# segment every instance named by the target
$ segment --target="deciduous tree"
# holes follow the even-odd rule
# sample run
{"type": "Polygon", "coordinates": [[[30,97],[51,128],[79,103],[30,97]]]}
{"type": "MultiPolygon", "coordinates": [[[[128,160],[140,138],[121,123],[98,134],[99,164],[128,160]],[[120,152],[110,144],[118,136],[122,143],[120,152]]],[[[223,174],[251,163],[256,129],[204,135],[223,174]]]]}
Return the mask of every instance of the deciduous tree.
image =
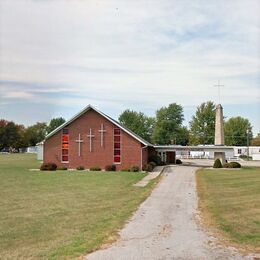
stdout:
{"type": "Polygon", "coordinates": [[[128,128],[141,137],[150,142],[151,140],[151,136],[154,124],[154,118],[146,116],[144,113],[131,110],[128,109],[121,113],[119,117],[119,122],[124,126],[128,128]]]}
{"type": "Polygon", "coordinates": [[[198,106],[195,114],[190,122],[190,144],[194,145],[203,144],[214,144],[215,122],[215,104],[211,101],[207,101],[209,102],[203,103],[199,106],[198,106]]]}
{"type": "Polygon", "coordinates": [[[163,107],[156,112],[156,117],[154,130],[152,135],[152,139],[155,144],[169,144],[173,143],[180,144],[184,139],[185,134],[186,130],[182,127],[182,123],[184,119],[182,106],[175,103],[171,103],[168,107],[163,107]]]}
{"type": "Polygon", "coordinates": [[[46,129],[47,133],[47,134],[51,132],[61,125],[65,122],[65,119],[61,117],[57,118],[50,119],[52,120],[49,123],[49,124],[46,129]]]}
{"type": "Polygon", "coordinates": [[[28,146],[34,146],[38,143],[40,142],[45,138],[46,134],[46,130],[47,126],[45,122],[37,122],[37,123],[33,125],[28,127],[25,132],[25,139],[28,146]]]}
{"type": "Polygon", "coordinates": [[[2,119],[1,121],[0,119],[0,149],[7,148],[11,148],[9,147],[16,148],[20,148],[23,142],[22,137],[23,139],[24,130],[24,126],[20,125],[17,125],[13,122],[2,119]]]}
{"type": "Polygon", "coordinates": [[[251,140],[253,135],[252,134],[252,127],[248,119],[241,117],[232,117],[227,121],[225,122],[224,127],[225,139],[225,143],[226,145],[243,146],[247,145],[247,137],[249,140],[249,144],[251,140]]]}

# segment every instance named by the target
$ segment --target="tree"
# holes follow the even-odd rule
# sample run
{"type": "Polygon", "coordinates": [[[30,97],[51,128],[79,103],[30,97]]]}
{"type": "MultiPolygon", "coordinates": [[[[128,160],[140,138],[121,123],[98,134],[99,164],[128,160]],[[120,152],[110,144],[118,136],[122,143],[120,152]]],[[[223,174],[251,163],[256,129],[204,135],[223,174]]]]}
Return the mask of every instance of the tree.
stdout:
{"type": "Polygon", "coordinates": [[[240,117],[233,117],[228,120],[228,121],[224,123],[225,143],[226,145],[243,146],[247,145],[247,138],[249,139],[249,143],[251,140],[253,135],[252,134],[252,127],[248,119],[240,117]]]}
{"type": "Polygon", "coordinates": [[[48,126],[47,127],[46,132],[47,130],[47,134],[48,134],[54,130],[65,122],[65,119],[61,117],[57,118],[55,118],[51,119],[51,120],[48,126]]]}
{"type": "Polygon", "coordinates": [[[260,146],[260,133],[258,133],[258,135],[254,138],[251,140],[251,145],[254,146],[260,146]]]}
{"type": "Polygon", "coordinates": [[[25,132],[25,142],[26,142],[28,146],[34,146],[38,143],[40,142],[45,138],[46,134],[46,130],[47,126],[46,123],[37,122],[37,123],[33,125],[28,127],[25,132]]]}
{"type": "Polygon", "coordinates": [[[22,143],[22,136],[24,132],[24,126],[20,125],[17,125],[13,122],[2,119],[1,121],[0,119],[0,149],[7,148],[11,148],[9,147],[16,148],[20,148],[22,143]]]}
{"type": "Polygon", "coordinates": [[[189,141],[189,129],[188,131],[187,127],[184,126],[182,127],[178,130],[177,138],[176,136],[177,141],[176,139],[176,144],[180,145],[184,145],[184,146],[188,145],[189,141]]]}
{"type": "Polygon", "coordinates": [[[215,124],[215,111],[216,107],[214,103],[211,101],[206,102],[208,103],[203,103],[199,106],[198,106],[195,114],[190,122],[190,144],[194,145],[203,144],[214,144],[215,124]]]}
{"type": "Polygon", "coordinates": [[[186,130],[182,127],[182,123],[184,119],[182,106],[175,103],[171,103],[168,107],[163,107],[156,112],[156,117],[155,124],[153,132],[152,137],[153,142],[157,144],[170,144],[172,143],[181,144],[185,135],[186,130]]]}
{"type": "Polygon", "coordinates": [[[154,124],[154,118],[146,116],[144,113],[131,110],[128,109],[121,113],[121,114],[118,119],[121,124],[126,127],[133,131],[133,132],[137,134],[144,139],[150,142],[151,140],[151,136],[154,124]]]}

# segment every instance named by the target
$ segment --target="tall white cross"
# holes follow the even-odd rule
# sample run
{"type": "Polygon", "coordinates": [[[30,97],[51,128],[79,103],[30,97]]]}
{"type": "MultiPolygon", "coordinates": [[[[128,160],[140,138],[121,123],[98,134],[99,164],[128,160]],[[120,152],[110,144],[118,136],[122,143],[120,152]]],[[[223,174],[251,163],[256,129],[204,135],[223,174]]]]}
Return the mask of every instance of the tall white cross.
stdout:
{"type": "Polygon", "coordinates": [[[218,91],[219,105],[220,103],[220,87],[224,87],[224,85],[220,85],[220,80],[218,80],[218,84],[216,85],[214,85],[214,87],[218,87],[218,91]]]}
{"type": "Polygon", "coordinates": [[[92,138],[96,137],[94,136],[96,135],[92,135],[92,130],[90,127],[89,132],[90,133],[86,136],[89,138],[89,151],[92,152],[92,138]]]}
{"type": "Polygon", "coordinates": [[[101,125],[101,129],[99,131],[101,134],[101,147],[103,147],[104,141],[104,134],[106,131],[104,128],[103,122],[101,125]]]}
{"type": "Polygon", "coordinates": [[[81,143],[83,143],[83,140],[81,138],[80,132],[79,135],[78,140],[75,141],[78,143],[78,155],[80,158],[81,154],[81,143]]]}

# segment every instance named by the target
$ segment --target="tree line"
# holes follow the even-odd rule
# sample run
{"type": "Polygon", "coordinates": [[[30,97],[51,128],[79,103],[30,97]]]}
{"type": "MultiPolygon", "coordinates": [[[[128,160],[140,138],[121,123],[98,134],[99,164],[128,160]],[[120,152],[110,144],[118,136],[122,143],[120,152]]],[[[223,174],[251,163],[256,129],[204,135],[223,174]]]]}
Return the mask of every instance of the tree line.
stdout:
{"type": "Polygon", "coordinates": [[[21,124],[15,124],[14,122],[1,119],[0,122],[0,152],[4,148],[10,148],[17,149],[31,146],[35,146],[38,143],[44,140],[45,136],[59,126],[65,122],[65,118],[59,117],[61,118],[53,118],[48,124],[45,122],[37,122],[36,124],[26,127],[21,124]]]}
{"type": "MultiPolygon", "coordinates": [[[[146,116],[143,112],[139,112],[127,109],[128,110],[123,111],[119,117],[119,122],[123,125],[139,135],[146,140],[154,144],[162,145],[165,144],[188,145],[196,145],[201,144],[203,145],[214,144],[215,130],[215,115],[216,105],[211,101],[202,103],[198,106],[194,115],[189,123],[189,127],[183,126],[184,117],[183,108],[180,104],[173,103],[156,111],[155,117],[146,116]]],[[[224,120],[225,144],[233,146],[246,146],[248,142],[252,145],[260,145],[260,133],[254,139],[253,137],[251,124],[248,119],[238,116],[224,120]]]]}
{"type": "MultiPolygon", "coordinates": [[[[161,108],[156,111],[155,116],[150,117],[143,113],[127,109],[121,113],[118,119],[120,123],[151,143],[160,145],[167,144],[185,145],[214,144],[215,124],[215,112],[216,106],[213,102],[209,101],[199,105],[189,124],[189,128],[183,125],[184,119],[183,107],[179,104],[173,103],[161,108]]],[[[32,126],[26,127],[4,119],[0,120],[0,150],[7,147],[11,147],[17,149],[24,147],[33,146],[42,141],[46,135],[65,122],[64,118],[53,118],[48,124],[45,122],[38,122],[32,126]]],[[[248,142],[252,145],[260,145],[260,132],[254,139],[253,137],[251,124],[248,119],[238,116],[230,118],[224,122],[225,144],[235,146],[246,146],[248,142]]]]}

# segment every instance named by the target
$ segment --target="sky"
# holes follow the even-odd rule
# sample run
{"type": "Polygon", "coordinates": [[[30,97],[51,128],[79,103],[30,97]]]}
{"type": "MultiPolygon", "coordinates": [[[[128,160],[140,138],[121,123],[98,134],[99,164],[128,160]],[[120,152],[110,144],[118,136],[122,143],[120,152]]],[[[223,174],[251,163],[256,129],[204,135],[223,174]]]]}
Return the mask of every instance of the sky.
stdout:
{"type": "Polygon", "coordinates": [[[222,103],[226,119],[236,116],[247,117],[253,126],[254,135],[260,131],[260,1],[256,0],[147,0],[73,0],[0,0],[0,117],[27,125],[61,116],[68,119],[85,107],[90,104],[116,119],[124,109],[130,109],[143,112],[152,117],[158,109],[171,103],[183,105],[185,119],[184,123],[187,127],[198,105],[209,100],[222,103]],[[222,86],[219,100],[217,84],[219,79],[222,86]]]}

